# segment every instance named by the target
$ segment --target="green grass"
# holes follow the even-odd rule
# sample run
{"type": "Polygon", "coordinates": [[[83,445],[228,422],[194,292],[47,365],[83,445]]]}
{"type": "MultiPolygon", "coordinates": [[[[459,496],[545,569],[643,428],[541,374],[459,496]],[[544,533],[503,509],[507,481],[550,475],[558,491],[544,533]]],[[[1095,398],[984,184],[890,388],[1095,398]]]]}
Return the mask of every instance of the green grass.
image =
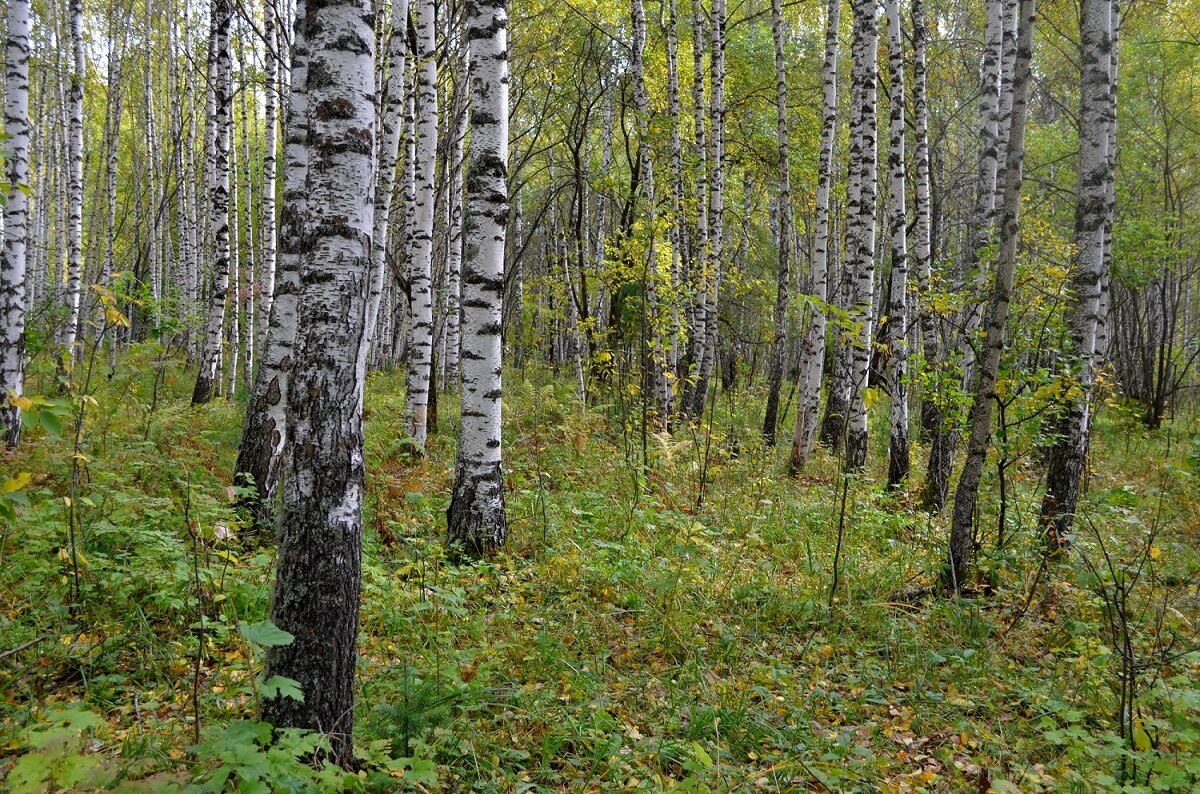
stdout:
{"type": "MultiPolygon", "coordinates": [[[[1187,792],[1200,778],[1200,656],[1194,653],[1200,608],[1200,487],[1188,462],[1192,427],[1145,434],[1114,405],[1100,410],[1086,514],[1098,532],[1081,536],[1075,556],[1042,566],[1034,525],[1040,474],[1031,437],[1010,474],[1009,544],[995,550],[995,480],[985,479],[980,519],[982,589],[973,598],[902,601],[898,594],[934,582],[944,557],[945,521],[916,510],[915,490],[883,494],[882,434],[867,474],[850,487],[839,591],[828,605],[837,523],[837,463],[822,451],[799,482],[783,475],[782,450],[766,452],[757,437],[758,392],[717,399],[703,508],[696,507],[706,443],[705,428],[648,438],[644,477],[636,416],[622,416],[621,400],[602,395],[590,411],[577,404],[570,384],[533,370],[507,377],[505,446],[511,540],[504,553],[487,562],[454,567],[442,555],[445,510],[453,474],[455,401],[444,394],[428,457],[414,458],[404,439],[403,377],[393,372],[372,375],[367,394],[367,476],[358,741],[372,756],[353,785],[383,792],[402,786],[440,790],[941,791],[1116,789],[1124,758],[1127,785],[1187,792]],[[1148,531],[1157,531],[1130,608],[1141,617],[1131,641],[1141,660],[1137,709],[1149,747],[1116,742],[1115,659],[1083,557],[1097,560],[1100,539],[1119,565],[1135,563],[1148,531]],[[437,780],[414,773],[415,762],[432,762],[437,780]]],[[[77,602],[64,497],[70,495],[72,443],[34,430],[6,470],[32,474],[16,516],[0,532],[0,775],[28,756],[83,759],[91,770],[74,789],[97,783],[155,790],[196,781],[222,762],[211,744],[193,748],[195,708],[206,735],[253,716],[257,652],[237,631],[238,622],[263,620],[270,592],[272,545],[240,524],[225,487],[240,431],[240,405],[221,402],[195,410],[187,405],[188,372],[168,370],[164,399],[150,412],[150,376],[132,362],[99,388],[87,413],[76,497],[77,602]],[[65,730],[62,750],[30,749],[57,709],[70,704],[101,716],[99,724],[65,730]]]]}

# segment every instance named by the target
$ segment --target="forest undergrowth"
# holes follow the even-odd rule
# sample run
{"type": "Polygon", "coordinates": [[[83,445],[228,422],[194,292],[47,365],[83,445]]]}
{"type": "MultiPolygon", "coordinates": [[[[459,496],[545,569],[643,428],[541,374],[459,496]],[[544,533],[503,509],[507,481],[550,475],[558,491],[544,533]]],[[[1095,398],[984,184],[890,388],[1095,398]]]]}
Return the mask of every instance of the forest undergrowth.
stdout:
{"type": "MultiPolygon", "coordinates": [[[[1008,450],[1002,528],[996,471],[991,464],[978,517],[977,579],[961,599],[931,593],[945,559],[946,519],[917,509],[918,481],[898,493],[885,493],[886,460],[872,458],[865,475],[844,481],[833,456],[822,450],[799,481],[785,476],[784,452],[763,449],[756,391],[719,395],[703,424],[668,435],[640,432],[640,405],[627,392],[601,396],[584,410],[568,380],[533,368],[507,376],[505,435],[510,545],[490,561],[457,566],[444,556],[445,514],[453,478],[455,404],[440,396],[440,427],[422,458],[406,440],[402,373],[378,373],[369,379],[366,408],[367,494],[356,745],[362,758],[358,773],[307,764],[320,737],[291,732],[276,738],[255,716],[258,696],[287,690],[288,680],[260,680],[263,649],[288,637],[266,621],[273,560],[272,538],[239,515],[229,480],[241,425],[241,406],[221,401],[194,409],[187,404],[188,375],[160,352],[146,346],[79,394],[30,402],[28,444],[4,457],[0,487],[0,786],[8,790],[733,791],[1194,791],[1200,771],[1200,423],[1182,418],[1153,433],[1111,398],[1098,411],[1088,492],[1072,554],[1046,559],[1035,526],[1040,489],[1036,440],[1008,450]]],[[[879,413],[874,448],[885,448],[886,411],[879,413]]]]}

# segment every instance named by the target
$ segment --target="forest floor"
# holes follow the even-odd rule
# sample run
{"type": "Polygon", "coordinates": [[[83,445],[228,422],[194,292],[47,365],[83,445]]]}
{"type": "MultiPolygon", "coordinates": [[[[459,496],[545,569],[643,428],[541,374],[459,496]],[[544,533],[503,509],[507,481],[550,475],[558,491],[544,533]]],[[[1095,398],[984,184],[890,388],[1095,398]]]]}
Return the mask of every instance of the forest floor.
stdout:
{"type": "Polygon", "coordinates": [[[617,396],[584,411],[568,383],[531,370],[506,379],[506,465],[511,539],[503,554],[472,566],[449,564],[441,546],[454,462],[453,402],[446,396],[428,456],[415,458],[405,437],[402,376],[373,374],[367,396],[367,494],[357,736],[364,767],[356,776],[305,766],[306,738],[294,736],[272,749],[254,715],[262,646],[276,640],[265,625],[273,562],[271,539],[251,532],[233,508],[228,482],[241,425],[241,404],[187,405],[190,374],[145,352],[83,398],[37,405],[25,447],[2,458],[0,507],[0,787],[10,790],[184,790],[705,791],[1195,791],[1200,776],[1200,424],[1183,422],[1152,434],[1111,400],[1099,411],[1089,490],[1074,553],[1061,560],[1044,560],[1034,526],[1041,469],[1032,450],[1010,447],[1003,538],[998,538],[997,474],[989,471],[979,515],[978,580],[961,599],[907,595],[936,581],[945,554],[946,519],[917,510],[916,487],[885,494],[880,453],[842,499],[837,463],[823,451],[799,481],[783,473],[785,449],[765,451],[756,431],[762,397],[755,391],[717,398],[711,427],[641,438],[636,408],[617,396]],[[838,588],[829,596],[841,525],[838,588]]]}

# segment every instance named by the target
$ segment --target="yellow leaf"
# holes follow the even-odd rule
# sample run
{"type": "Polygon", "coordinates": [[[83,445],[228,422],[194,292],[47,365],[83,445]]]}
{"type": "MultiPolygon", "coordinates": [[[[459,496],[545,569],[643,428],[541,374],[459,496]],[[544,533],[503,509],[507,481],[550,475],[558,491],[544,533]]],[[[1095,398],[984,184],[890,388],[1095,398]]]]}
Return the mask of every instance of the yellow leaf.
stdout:
{"type": "Polygon", "coordinates": [[[105,308],[105,317],[107,322],[112,325],[126,328],[130,327],[130,323],[127,317],[114,306],[110,305],[105,308]]]}
{"type": "Polygon", "coordinates": [[[1147,751],[1151,749],[1152,745],[1151,738],[1144,728],[1144,722],[1140,719],[1135,719],[1133,723],[1133,731],[1132,736],[1135,749],[1142,751],[1147,751]]]}
{"type": "Polygon", "coordinates": [[[1160,547],[1156,546],[1152,546],[1149,551],[1150,558],[1156,560],[1160,558],[1162,551],[1160,547]]]}
{"type": "Polygon", "coordinates": [[[26,486],[31,479],[31,472],[21,472],[4,482],[3,486],[0,486],[0,492],[5,493],[12,493],[20,490],[26,486]]]}
{"type": "Polygon", "coordinates": [[[15,393],[12,389],[8,389],[8,395],[9,403],[22,411],[28,411],[34,406],[33,401],[15,393]]]}

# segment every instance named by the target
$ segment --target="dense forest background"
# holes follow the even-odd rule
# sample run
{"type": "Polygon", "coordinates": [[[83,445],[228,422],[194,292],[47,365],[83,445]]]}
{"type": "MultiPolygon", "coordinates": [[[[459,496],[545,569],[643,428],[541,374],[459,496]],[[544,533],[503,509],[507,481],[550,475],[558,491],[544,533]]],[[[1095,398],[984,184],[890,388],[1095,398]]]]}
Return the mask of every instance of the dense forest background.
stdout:
{"type": "Polygon", "coordinates": [[[659,1],[392,1],[9,0],[6,18],[3,249],[0,253],[0,775],[8,790],[1193,791],[1200,783],[1200,169],[1200,7],[1188,0],[659,1]]]}

